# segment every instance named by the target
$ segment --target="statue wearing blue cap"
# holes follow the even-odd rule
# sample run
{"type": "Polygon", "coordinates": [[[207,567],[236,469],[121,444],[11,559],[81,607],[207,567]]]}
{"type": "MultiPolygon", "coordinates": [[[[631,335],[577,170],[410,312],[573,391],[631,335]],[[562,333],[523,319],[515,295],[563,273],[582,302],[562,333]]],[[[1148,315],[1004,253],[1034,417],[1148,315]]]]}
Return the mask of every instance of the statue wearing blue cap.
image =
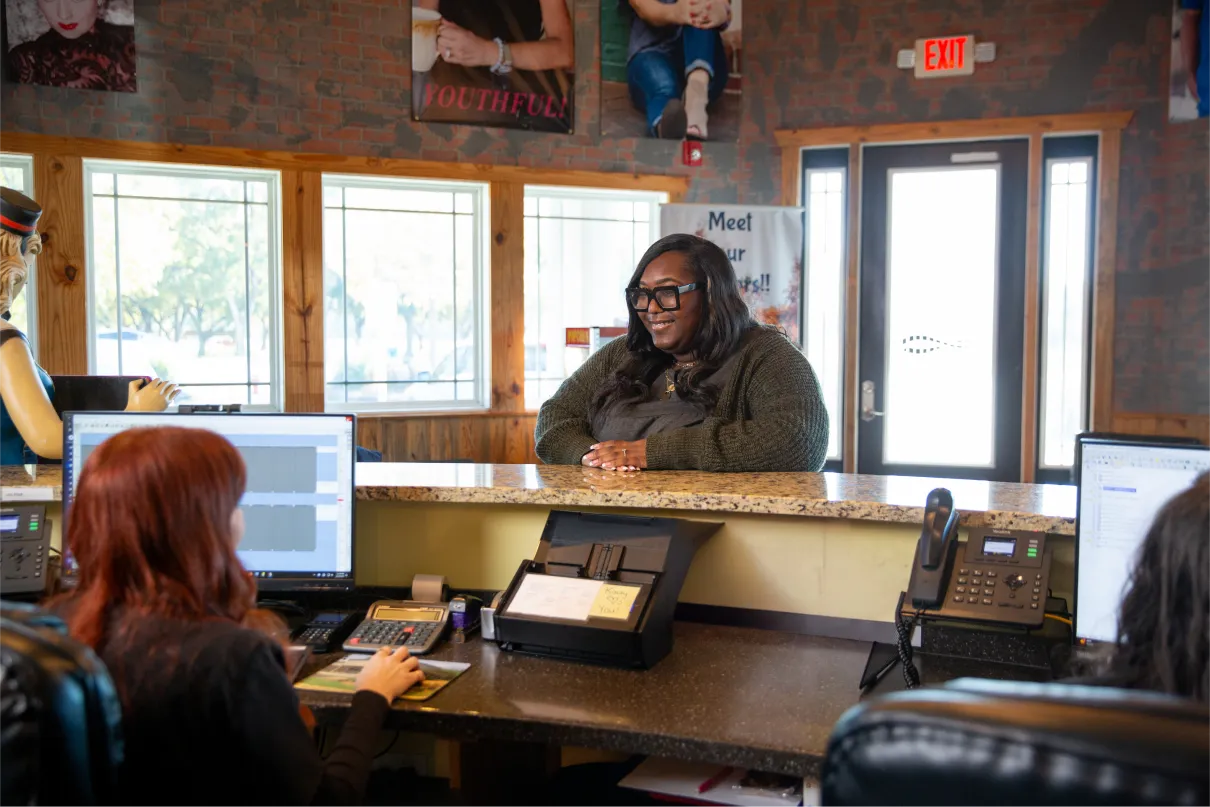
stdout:
{"type": "MultiPolygon", "coordinates": [[[[59,460],[62,455],[63,425],[52,403],[54,388],[49,376],[34,360],[25,335],[8,321],[12,305],[26,284],[32,259],[42,250],[42,239],[35,227],[43,209],[32,199],[10,188],[0,188],[0,465],[13,465],[36,461],[36,457],[59,460]]],[[[131,383],[126,411],[163,411],[178,393],[176,385],[157,379],[148,385],[139,380],[131,383]]]]}

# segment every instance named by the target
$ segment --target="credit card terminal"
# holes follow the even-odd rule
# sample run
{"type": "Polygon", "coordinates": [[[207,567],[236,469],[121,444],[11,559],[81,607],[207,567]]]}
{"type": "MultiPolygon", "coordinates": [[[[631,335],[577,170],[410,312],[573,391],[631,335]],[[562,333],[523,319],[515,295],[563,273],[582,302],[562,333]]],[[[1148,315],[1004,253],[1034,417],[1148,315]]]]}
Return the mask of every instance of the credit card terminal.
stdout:
{"type": "Polygon", "coordinates": [[[365,619],[343,644],[344,651],[371,653],[384,646],[395,648],[404,645],[412,655],[423,655],[432,651],[443,636],[449,624],[450,614],[448,603],[393,600],[381,600],[370,606],[365,619]]]}

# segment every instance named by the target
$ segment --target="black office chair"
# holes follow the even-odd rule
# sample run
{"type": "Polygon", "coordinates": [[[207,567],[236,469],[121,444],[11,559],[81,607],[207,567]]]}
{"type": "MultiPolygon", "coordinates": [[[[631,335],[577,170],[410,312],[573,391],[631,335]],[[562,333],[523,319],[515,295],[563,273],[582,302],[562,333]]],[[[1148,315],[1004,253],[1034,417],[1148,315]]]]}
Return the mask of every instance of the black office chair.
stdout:
{"type": "Polygon", "coordinates": [[[824,805],[1030,805],[1039,804],[1096,805],[1210,804],[1210,719],[1207,706],[1155,693],[1101,687],[960,679],[941,687],[918,689],[877,698],[848,710],[834,728],[821,774],[821,797],[824,805]]]}
{"type": "Polygon", "coordinates": [[[0,804],[97,804],[112,801],[122,754],[120,701],[108,672],[91,649],[67,636],[64,624],[56,617],[28,606],[4,602],[0,610],[0,804]]]}

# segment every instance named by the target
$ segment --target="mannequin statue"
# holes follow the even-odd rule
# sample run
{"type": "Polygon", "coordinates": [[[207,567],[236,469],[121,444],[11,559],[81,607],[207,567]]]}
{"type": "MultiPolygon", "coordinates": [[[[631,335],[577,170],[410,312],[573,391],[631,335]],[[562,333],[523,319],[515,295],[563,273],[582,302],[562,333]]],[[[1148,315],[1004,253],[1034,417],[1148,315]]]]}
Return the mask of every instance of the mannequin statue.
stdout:
{"type": "MultiPolygon", "coordinates": [[[[31,259],[41,251],[42,241],[35,227],[42,210],[33,200],[10,188],[0,188],[0,465],[24,464],[27,460],[26,445],[35,455],[49,459],[62,459],[63,424],[52,404],[54,389],[50,377],[33,359],[25,335],[8,321],[12,304],[25,286],[31,259]]],[[[176,385],[157,379],[148,384],[140,381],[131,382],[126,411],[158,412],[164,410],[180,392],[176,385]]]]}

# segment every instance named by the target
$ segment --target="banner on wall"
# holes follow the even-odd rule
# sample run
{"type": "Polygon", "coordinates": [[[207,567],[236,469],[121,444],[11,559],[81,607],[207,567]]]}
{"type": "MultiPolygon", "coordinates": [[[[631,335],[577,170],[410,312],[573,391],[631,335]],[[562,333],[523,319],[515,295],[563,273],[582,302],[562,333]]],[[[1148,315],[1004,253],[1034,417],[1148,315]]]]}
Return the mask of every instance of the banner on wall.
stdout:
{"type": "Polygon", "coordinates": [[[1210,116],[1210,0],[1172,0],[1173,5],[1169,92],[1169,119],[1174,122],[1194,120],[1210,116]]]}
{"type": "Polygon", "coordinates": [[[574,33],[569,0],[483,0],[471,4],[460,0],[413,0],[411,28],[412,66],[412,116],[417,121],[500,127],[557,133],[573,132],[574,97],[574,33]]]}
{"type": "Polygon", "coordinates": [[[661,207],[660,231],[662,236],[677,233],[692,233],[711,241],[724,250],[735,269],[742,295],[760,322],[781,327],[794,343],[801,344],[800,326],[801,318],[804,229],[804,212],[802,208],[734,205],[670,204],[661,207]]]}
{"type": "Polygon", "coordinates": [[[639,3],[628,0],[601,0],[601,131],[604,138],[651,137],[678,140],[688,136],[708,141],[738,142],[742,110],[742,0],[696,0],[692,3],[669,0],[639,3]]]}
{"type": "Polygon", "coordinates": [[[137,92],[133,0],[76,0],[72,2],[50,2],[46,0],[5,0],[4,38],[7,49],[7,78],[18,83],[102,91],[137,92]]]}

